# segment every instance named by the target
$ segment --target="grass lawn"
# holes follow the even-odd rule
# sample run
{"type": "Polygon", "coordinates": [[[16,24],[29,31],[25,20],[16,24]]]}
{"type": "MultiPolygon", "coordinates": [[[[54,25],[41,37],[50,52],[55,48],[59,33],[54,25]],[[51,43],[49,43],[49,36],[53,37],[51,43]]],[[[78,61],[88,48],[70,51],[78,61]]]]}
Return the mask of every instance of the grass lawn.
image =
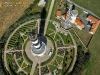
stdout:
{"type": "Polygon", "coordinates": [[[50,22],[49,22],[47,30],[50,29],[54,30],[55,32],[56,30],[56,29],[54,25],[50,22]]]}
{"type": "Polygon", "coordinates": [[[100,25],[97,31],[94,35],[92,39],[88,48],[90,52],[91,56],[90,58],[90,62],[89,62],[87,67],[86,70],[87,70],[85,75],[100,75],[100,34],[99,36],[100,32],[100,25]]]}
{"type": "Polygon", "coordinates": [[[29,66],[27,67],[23,69],[28,73],[30,73],[32,66],[29,66]]]}
{"type": "Polygon", "coordinates": [[[48,29],[47,28],[46,34],[50,34],[54,31],[48,29]]]}
{"type": "Polygon", "coordinates": [[[12,60],[14,56],[11,54],[6,54],[7,62],[8,65],[12,60]]]}
{"type": "Polygon", "coordinates": [[[75,6],[75,9],[78,10],[78,15],[81,15],[83,12],[83,10],[75,6]]]}
{"type": "Polygon", "coordinates": [[[98,16],[100,17],[100,7],[99,9],[100,5],[100,0],[87,0],[89,1],[85,0],[70,0],[85,8],[93,12],[98,16]]]}
{"type": "Polygon", "coordinates": [[[57,69],[57,67],[52,65],[49,65],[49,68],[52,73],[55,69],[57,69]]]}
{"type": "Polygon", "coordinates": [[[57,41],[55,40],[60,40],[61,39],[58,34],[56,34],[54,40],[57,41]]]}
{"type": "Polygon", "coordinates": [[[59,56],[56,56],[56,59],[59,65],[61,63],[63,58],[59,56]]]}
{"type": "Polygon", "coordinates": [[[78,47],[78,45],[82,45],[83,46],[79,39],[73,30],[70,30],[71,35],[72,34],[77,45],[78,47]]]}
{"type": "Polygon", "coordinates": [[[19,75],[24,75],[26,74],[22,71],[17,74],[19,75]]]}
{"type": "Polygon", "coordinates": [[[65,44],[73,44],[72,41],[71,37],[69,36],[71,35],[67,35],[67,36],[59,32],[58,33],[62,38],[65,44]]]}
{"type": "Polygon", "coordinates": [[[23,62],[23,58],[22,58],[18,60],[17,61],[19,65],[20,66],[21,66],[23,62]]]}
{"type": "Polygon", "coordinates": [[[85,45],[86,46],[87,46],[89,42],[92,37],[92,35],[85,31],[87,30],[84,29],[80,31],[79,29],[75,28],[74,29],[78,35],[85,45]]]}

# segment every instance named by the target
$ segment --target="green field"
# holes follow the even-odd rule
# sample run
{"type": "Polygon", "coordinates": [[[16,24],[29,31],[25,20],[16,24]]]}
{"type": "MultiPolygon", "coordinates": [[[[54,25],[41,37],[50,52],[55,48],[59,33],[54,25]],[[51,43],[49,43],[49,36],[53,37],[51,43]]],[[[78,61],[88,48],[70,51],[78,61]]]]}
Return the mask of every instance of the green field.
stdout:
{"type": "Polygon", "coordinates": [[[56,59],[59,65],[61,63],[63,58],[59,56],[56,56],[56,59]]]}
{"type": "Polygon", "coordinates": [[[54,25],[50,22],[49,22],[47,30],[48,32],[48,29],[52,29],[52,30],[56,31],[56,29],[54,25]]]}
{"type": "Polygon", "coordinates": [[[92,37],[92,35],[85,31],[87,30],[84,29],[80,31],[78,30],[80,29],[74,28],[75,31],[82,41],[87,48],[88,44],[92,37]]]}
{"type": "Polygon", "coordinates": [[[63,40],[65,44],[73,44],[72,40],[70,36],[71,35],[67,35],[67,36],[59,32],[58,33],[61,37],[63,40]]]}
{"type": "Polygon", "coordinates": [[[81,6],[91,11],[96,14],[96,15],[100,17],[100,0],[70,0],[81,6]]]}
{"type": "Polygon", "coordinates": [[[91,54],[90,60],[90,64],[89,62],[86,69],[86,74],[84,75],[100,75],[100,34],[99,36],[100,32],[100,25],[97,31],[94,35],[91,42],[90,43],[90,44],[88,48],[91,54]]]}
{"type": "Polygon", "coordinates": [[[52,65],[49,65],[49,68],[52,73],[55,69],[57,69],[57,67],[52,65]]]}

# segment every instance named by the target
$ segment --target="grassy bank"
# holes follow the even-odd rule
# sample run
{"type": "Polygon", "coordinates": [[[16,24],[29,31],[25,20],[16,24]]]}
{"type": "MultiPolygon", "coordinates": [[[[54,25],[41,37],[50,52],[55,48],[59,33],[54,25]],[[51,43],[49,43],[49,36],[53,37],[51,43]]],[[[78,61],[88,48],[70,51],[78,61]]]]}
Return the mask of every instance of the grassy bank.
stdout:
{"type": "Polygon", "coordinates": [[[85,0],[70,0],[81,6],[93,12],[98,16],[100,17],[100,7],[99,9],[100,5],[100,0],[87,0],[89,1],[85,0]]]}
{"type": "Polygon", "coordinates": [[[88,63],[87,69],[85,70],[87,70],[85,75],[100,75],[100,54],[99,56],[100,52],[100,40],[99,42],[100,38],[100,34],[99,36],[100,32],[100,25],[97,31],[94,35],[92,39],[88,48],[90,52],[91,56],[90,59],[90,63],[88,63]]]}

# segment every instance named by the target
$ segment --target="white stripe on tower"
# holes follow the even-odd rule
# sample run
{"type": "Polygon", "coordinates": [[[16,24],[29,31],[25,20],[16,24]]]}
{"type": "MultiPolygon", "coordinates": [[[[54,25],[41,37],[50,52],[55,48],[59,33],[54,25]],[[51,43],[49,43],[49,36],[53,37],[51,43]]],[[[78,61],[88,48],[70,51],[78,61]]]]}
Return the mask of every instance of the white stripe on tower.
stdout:
{"type": "Polygon", "coordinates": [[[39,47],[40,49],[40,43],[36,45],[33,46],[38,49],[39,47]]]}
{"type": "Polygon", "coordinates": [[[33,46],[38,49],[40,48],[40,43],[38,39],[34,40],[36,41],[32,41],[33,46]]]}
{"type": "Polygon", "coordinates": [[[35,41],[32,41],[33,44],[37,44],[39,42],[37,38],[35,41]]]}

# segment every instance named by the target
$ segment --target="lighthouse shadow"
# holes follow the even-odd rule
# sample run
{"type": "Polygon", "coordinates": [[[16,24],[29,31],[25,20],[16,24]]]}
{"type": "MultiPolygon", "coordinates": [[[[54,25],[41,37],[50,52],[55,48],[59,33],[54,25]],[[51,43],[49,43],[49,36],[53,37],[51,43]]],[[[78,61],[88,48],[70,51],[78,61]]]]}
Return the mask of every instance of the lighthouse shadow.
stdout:
{"type": "Polygon", "coordinates": [[[41,15],[40,27],[39,32],[39,36],[38,34],[39,37],[38,38],[46,44],[47,44],[47,40],[45,36],[44,35],[45,22],[46,16],[46,11],[45,6],[42,10],[41,15]]]}
{"type": "Polygon", "coordinates": [[[47,40],[45,36],[39,36],[38,39],[45,43],[46,46],[47,44],[47,40]]]}
{"type": "Polygon", "coordinates": [[[46,11],[45,6],[42,10],[41,15],[40,28],[39,32],[39,36],[43,36],[44,34],[45,23],[46,15],[46,11]]]}

